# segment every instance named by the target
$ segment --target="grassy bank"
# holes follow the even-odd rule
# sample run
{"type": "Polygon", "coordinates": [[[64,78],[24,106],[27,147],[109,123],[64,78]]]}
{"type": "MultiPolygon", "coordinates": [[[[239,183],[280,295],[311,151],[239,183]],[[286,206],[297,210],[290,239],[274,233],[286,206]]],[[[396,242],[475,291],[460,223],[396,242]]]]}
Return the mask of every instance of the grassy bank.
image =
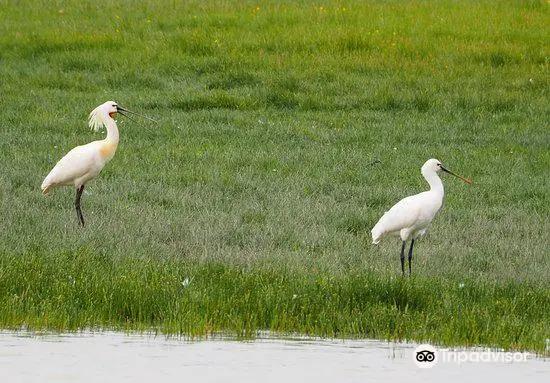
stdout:
{"type": "Polygon", "coordinates": [[[199,335],[218,330],[249,336],[262,329],[333,336],[424,339],[451,344],[484,344],[543,351],[548,332],[550,268],[549,118],[548,43],[549,4],[541,1],[402,2],[146,2],[64,2],[60,5],[36,1],[23,4],[0,0],[0,162],[4,165],[0,177],[0,326],[63,329],[87,327],[153,329],[199,335]],[[77,228],[71,188],[60,189],[47,199],[39,193],[40,182],[57,160],[73,146],[103,137],[86,130],[86,115],[96,106],[109,99],[159,119],[159,125],[120,120],[121,142],[115,158],[87,188],[83,200],[87,229],[77,228]],[[399,279],[398,240],[387,240],[377,247],[370,246],[369,231],[381,214],[400,198],[427,188],[418,168],[431,156],[475,181],[471,188],[447,176],[444,208],[435,219],[430,234],[416,246],[412,280],[399,279]],[[365,166],[377,157],[381,165],[365,166]]]}
{"type": "Polygon", "coordinates": [[[386,278],[356,270],[339,276],[315,269],[308,272],[297,272],[292,269],[240,268],[219,264],[188,263],[180,259],[158,260],[127,258],[116,261],[109,256],[83,251],[48,258],[36,255],[23,256],[4,264],[1,285],[3,303],[0,314],[7,327],[24,325],[34,329],[50,329],[69,331],[87,328],[152,331],[196,337],[204,337],[224,332],[247,338],[255,337],[260,329],[281,333],[296,332],[309,335],[335,337],[364,337],[380,339],[422,339],[446,345],[498,345],[508,349],[541,349],[539,345],[544,344],[548,328],[544,320],[550,304],[550,300],[542,285],[519,288],[513,283],[495,284],[466,280],[460,284],[447,280],[436,281],[432,278],[422,276],[405,279],[397,277],[386,278]]]}

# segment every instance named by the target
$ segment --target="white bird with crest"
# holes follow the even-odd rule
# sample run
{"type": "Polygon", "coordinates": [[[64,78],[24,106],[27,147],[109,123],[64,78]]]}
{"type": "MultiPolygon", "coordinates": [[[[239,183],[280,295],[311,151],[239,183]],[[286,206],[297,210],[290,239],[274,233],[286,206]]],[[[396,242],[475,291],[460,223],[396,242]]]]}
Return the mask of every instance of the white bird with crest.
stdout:
{"type": "Polygon", "coordinates": [[[409,266],[409,276],[411,273],[412,252],[415,239],[425,234],[428,226],[442,205],[444,194],[444,190],[442,182],[437,173],[442,170],[459,178],[470,185],[472,181],[462,176],[458,175],[447,169],[436,159],[430,159],[424,163],[421,169],[422,174],[430,186],[430,190],[402,199],[383,215],[371,231],[373,244],[378,244],[381,238],[386,234],[399,233],[402,241],[401,254],[401,265],[403,276],[405,273],[405,249],[407,240],[411,237],[411,242],[408,254],[409,266]]]}
{"type": "Polygon", "coordinates": [[[66,154],[55,166],[46,177],[41,186],[43,194],[48,194],[51,189],[57,186],[68,185],[73,185],[76,189],[76,195],[75,206],[80,226],[84,226],[84,219],[81,208],[81,198],[86,182],[98,175],[106,164],[114,157],[119,141],[119,133],[116,122],[113,117],[118,113],[125,115],[124,112],[135,114],[149,119],[155,121],[150,118],[128,110],[122,107],[113,101],[107,101],[93,110],[89,116],[89,125],[92,130],[97,131],[104,126],[107,131],[106,139],[94,141],[85,145],[75,147],[66,154]]]}

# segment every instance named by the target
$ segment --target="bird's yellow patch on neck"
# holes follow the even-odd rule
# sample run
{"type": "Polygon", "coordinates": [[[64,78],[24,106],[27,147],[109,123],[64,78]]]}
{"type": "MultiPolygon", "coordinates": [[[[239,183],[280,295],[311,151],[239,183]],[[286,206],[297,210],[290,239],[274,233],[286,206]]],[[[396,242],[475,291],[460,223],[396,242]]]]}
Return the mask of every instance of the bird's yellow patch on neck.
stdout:
{"type": "Polygon", "coordinates": [[[117,148],[118,143],[110,141],[109,141],[102,143],[102,144],[100,148],[100,156],[105,160],[110,160],[114,155],[117,148]]]}

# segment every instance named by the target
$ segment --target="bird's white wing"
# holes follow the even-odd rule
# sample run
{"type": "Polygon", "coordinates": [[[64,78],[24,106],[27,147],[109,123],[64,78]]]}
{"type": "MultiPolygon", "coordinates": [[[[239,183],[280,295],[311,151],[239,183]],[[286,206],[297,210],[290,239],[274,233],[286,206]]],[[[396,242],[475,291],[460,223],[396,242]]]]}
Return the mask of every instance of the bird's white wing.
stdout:
{"type": "Polygon", "coordinates": [[[383,235],[399,231],[404,228],[411,227],[417,219],[420,211],[419,201],[421,200],[423,192],[419,194],[407,197],[401,200],[397,203],[381,217],[371,231],[374,244],[378,243],[380,239],[383,235]]]}
{"type": "Polygon", "coordinates": [[[85,145],[75,147],[62,158],[59,161],[46,177],[43,182],[41,188],[46,193],[49,188],[56,185],[67,185],[74,184],[76,179],[77,180],[89,174],[97,173],[100,169],[96,171],[97,165],[97,142],[93,142],[85,145]]]}

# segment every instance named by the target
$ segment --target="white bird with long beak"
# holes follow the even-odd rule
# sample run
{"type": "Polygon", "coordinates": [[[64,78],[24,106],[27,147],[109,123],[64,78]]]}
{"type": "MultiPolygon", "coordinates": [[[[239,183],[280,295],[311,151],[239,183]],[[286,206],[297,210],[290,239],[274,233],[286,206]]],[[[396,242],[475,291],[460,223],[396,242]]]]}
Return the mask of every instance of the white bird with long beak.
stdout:
{"type": "Polygon", "coordinates": [[[55,166],[46,177],[41,186],[43,194],[47,194],[54,187],[64,185],[74,185],[76,188],[76,195],[75,206],[80,226],[84,226],[84,219],[81,208],[81,198],[86,182],[98,175],[106,164],[114,157],[119,141],[119,133],[116,122],[113,118],[117,113],[125,114],[123,112],[134,114],[156,121],[150,118],[128,110],[122,107],[113,101],[107,101],[93,110],[89,116],[89,125],[92,130],[97,131],[103,126],[107,129],[107,135],[105,139],[91,142],[85,145],[75,147],[66,154],[55,166]]]}
{"type": "Polygon", "coordinates": [[[456,174],[447,169],[436,159],[430,159],[424,163],[421,169],[422,174],[430,186],[430,190],[402,199],[383,215],[371,231],[372,234],[373,244],[378,244],[380,240],[384,235],[394,233],[399,233],[402,241],[401,254],[400,258],[403,276],[405,273],[405,249],[407,240],[411,237],[411,242],[408,254],[409,266],[409,276],[411,273],[411,266],[413,246],[416,238],[425,234],[428,226],[442,205],[444,194],[444,190],[442,182],[437,173],[442,170],[459,178],[470,185],[472,181],[462,176],[456,174]]]}

